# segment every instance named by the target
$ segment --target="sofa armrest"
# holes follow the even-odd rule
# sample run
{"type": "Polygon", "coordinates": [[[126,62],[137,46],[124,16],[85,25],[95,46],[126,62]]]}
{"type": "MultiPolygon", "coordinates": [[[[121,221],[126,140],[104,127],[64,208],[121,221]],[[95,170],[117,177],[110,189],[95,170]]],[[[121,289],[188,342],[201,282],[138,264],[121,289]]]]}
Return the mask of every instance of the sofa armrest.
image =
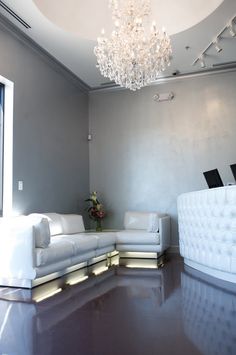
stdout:
{"type": "Polygon", "coordinates": [[[34,269],[35,261],[35,242],[34,237],[33,226],[28,224],[24,226],[16,227],[8,226],[6,224],[0,226],[0,278],[6,278],[29,279],[33,279],[36,277],[36,273],[34,269]]]}
{"type": "Polygon", "coordinates": [[[170,247],[170,216],[164,216],[166,217],[161,217],[159,220],[159,227],[160,241],[161,251],[163,251],[170,247]]]}

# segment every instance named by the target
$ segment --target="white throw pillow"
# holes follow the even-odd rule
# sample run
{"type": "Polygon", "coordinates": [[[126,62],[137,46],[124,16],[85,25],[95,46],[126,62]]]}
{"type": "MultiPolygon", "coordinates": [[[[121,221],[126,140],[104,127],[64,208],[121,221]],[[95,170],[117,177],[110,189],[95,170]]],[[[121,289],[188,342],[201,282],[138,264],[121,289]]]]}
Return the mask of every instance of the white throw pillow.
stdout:
{"type": "Polygon", "coordinates": [[[35,240],[35,247],[38,248],[46,248],[49,246],[50,242],[50,232],[49,223],[47,219],[45,218],[41,218],[37,220],[36,218],[32,217],[33,227],[34,236],[35,240]]]}
{"type": "Polygon", "coordinates": [[[147,232],[154,233],[159,231],[159,217],[157,213],[150,213],[149,216],[149,222],[147,230],[147,232]]]}
{"type": "Polygon", "coordinates": [[[51,236],[54,236],[59,235],[63,233],[62,228],[62,223],[60,214],[54,213],[34,213],[29,215],[29,216],[34,217],[38,217],[45,218],[47,219],[49,223],[49,227],[51,236]]]}

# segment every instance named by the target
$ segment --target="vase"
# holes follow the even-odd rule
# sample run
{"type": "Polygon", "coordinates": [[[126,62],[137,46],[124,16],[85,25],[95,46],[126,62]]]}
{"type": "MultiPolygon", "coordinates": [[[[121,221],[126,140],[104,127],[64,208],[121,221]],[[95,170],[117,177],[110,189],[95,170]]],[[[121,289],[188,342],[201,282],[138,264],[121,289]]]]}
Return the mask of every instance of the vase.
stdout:
{"type": "Polygon", "coordinates": [[[101,232],[102,230],[101,219],[97,219],[99,220],[96,220],[96,230],[97,232],[101,232]]]}

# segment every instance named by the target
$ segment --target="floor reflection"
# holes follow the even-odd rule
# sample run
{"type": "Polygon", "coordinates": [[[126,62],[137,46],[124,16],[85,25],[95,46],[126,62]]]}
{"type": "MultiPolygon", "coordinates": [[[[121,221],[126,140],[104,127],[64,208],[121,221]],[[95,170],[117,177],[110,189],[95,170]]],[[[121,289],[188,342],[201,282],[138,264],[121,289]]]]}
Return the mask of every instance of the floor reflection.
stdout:
{"type": "Polygon", "coordinates": [[[228,283],[223,285],[206,278],[202,279],[189,268],[184,270],[182,260],[174,257],[159,270],[155,260],[123,260],[118,264],[119,260],[114,258],[110,263],[105,261],[86,269],[82,269],[31,290],[0,288],[0,354],[39,355],[148,355],[167,355],[236,354],[235,332],[236,326],[236,291],[228,283]]]}
{"type": "Polygon", "coordinates": [[[126,260],[118,267],[119,259],[113,257],[109,264],[105,261],[77,271],[58,279],[30,290],[22,289],[4,288],[0,289],[0,354],[7,354],[95,354],[112,354],[108,352],[110,341],[106,342],[106,334],[112,335],[111,330],[117,332],[118,339],[112,339],[118,344],[119,335],[125,331],[123,337],[124,341],[128,341],[127,336],[130,330],[129,315],[134,312],[130,319],[135,315],[137,311],[144,313],[148,310],[150,314],[159,308],[168,296],[168,286],[165,290],[165,271],[154,268],[152,260],[146,261],[132,261],[126,260]],[[122,324],[128,315],[127,324],[122,324]],[[132,268],[126,267],[126,263],[133,266],[132,268]]]}
{"type": "Polygon", "coordinates": [[[199,350],[202,354],[211,355],[232,355],[236,354],[236,288],[234,284],[228,283],[209,277],[186,266],[184,271],[181,276],[182,295],[183,307],[183,318],[184,330],[191,341],[199,350]]]}

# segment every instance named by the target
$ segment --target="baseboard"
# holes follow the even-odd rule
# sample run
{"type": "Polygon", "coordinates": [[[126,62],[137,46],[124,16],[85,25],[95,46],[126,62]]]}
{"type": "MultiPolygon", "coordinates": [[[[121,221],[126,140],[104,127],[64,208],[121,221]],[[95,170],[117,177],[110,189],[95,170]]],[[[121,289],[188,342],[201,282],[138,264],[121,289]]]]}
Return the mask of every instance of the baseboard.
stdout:
{"type": "Polygon", "coordinates": [[[201,272],[209,275],[218,279],[236,284],[236,275],[235,273],[227,272],[213,268],[198,263],[194,261],[184,258],[184,263],[190,267],[197,270],[201,272]]]}
{"type": "Polygon", "coordinates": [[[174,245],[170,246],[167,250],[167,254],[180,254],[179,245],[174,245]]]}

